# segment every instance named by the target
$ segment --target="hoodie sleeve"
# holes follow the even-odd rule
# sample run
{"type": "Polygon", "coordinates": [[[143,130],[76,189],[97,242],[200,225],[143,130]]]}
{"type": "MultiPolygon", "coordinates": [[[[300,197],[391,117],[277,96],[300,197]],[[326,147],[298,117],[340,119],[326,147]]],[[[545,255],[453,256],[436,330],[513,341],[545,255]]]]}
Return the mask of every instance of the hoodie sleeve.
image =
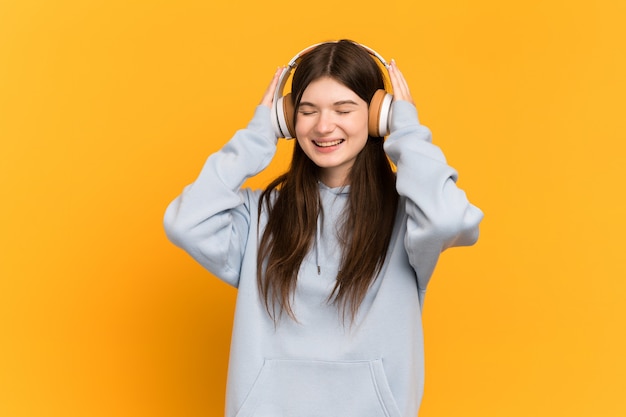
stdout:
{"type": "Polygon", "coordinates": [[[393,102],[393,111],[391,121],[391,133],[385,143],[385,151],[397,167],[397,179],[396,186],[407,215],[405,246],[412,266],[416,272],[420,289],[425,290],[441,252],[450,247],[473,245],[478,238],[479,224],[483,216],[483,212],[469,202],[464,191],[457,187],[457,172],[448,165],[441,149],[432,144],[430,130],[419,123],[417,112],[413,104],[406,101],[393,102]]]}
{"type": "Polygon", "coordinates": [[[260,172],[269,164],[275,153],[277,140],[272,130],[269,107],[260,105],[256,109],[254,116],[246,129],[239,130],[223,148],[209,157],[196,180],[185,188],[179,196],[168,205],[164,217],[164,226],[167,236],[173,243],[186,251],[197,261],[216,276],[233,286],[238,286],[242,260],[247,242],[248,232],[256,212],[258,201],[258,193],[240,189],[246,179],[260,172]]]}

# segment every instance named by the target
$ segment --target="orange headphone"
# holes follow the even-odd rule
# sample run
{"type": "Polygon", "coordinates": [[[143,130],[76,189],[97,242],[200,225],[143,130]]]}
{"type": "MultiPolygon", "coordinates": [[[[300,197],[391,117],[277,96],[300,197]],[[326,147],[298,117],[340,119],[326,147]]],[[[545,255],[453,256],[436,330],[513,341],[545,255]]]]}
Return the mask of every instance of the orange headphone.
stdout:
{"type": "MultiPolygon", "coordinates": [[[[316,48],[319,44],[315,44],[303,50],[290,60],[288,65],[282,71],[274,96],[272,111],[272,122],[276,136],[280,138],[290,139],[295,137],[294,112],[294,104],[290,93],[283,95],[283,90],[291,73],[297,66],[302,56],[316,48]]],[[[393,96],[385,90],[380,89],[376,91],[369,104],[368,132],[370,136],[377,137],[382,137],[389,134],[389,123],[391,116],[391,105],[393,100],[393,96]]],[[[379,54],[372,49],[361,44],[356,44],[362,47],[387,68],[388,64],[379,54]]]]}

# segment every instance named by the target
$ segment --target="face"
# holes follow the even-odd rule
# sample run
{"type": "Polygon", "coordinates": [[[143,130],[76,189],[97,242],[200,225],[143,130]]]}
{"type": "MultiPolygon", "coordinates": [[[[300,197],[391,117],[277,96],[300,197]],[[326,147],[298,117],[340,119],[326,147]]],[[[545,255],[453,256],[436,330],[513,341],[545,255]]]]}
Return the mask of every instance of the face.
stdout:
{"type": "Polygon", "coordinates": [[[329,77],[323,77],[310,83],[304,91],[296,115],[296,137],[299,144],[305,153],[320,169],[320,180],[330,187],[346,185],[349,171],[358,155],[364,147],[368,139],[368,104],[355,93],[344,85],[329,77]]]}

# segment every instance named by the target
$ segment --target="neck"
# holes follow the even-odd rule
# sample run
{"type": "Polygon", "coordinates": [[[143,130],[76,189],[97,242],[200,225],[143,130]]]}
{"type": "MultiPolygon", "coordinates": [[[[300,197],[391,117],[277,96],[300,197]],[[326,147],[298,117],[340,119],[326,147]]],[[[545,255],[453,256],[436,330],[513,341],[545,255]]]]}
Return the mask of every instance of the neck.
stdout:
{"type": "Polygon", "coordinates": [[[336,172],[322,171],[319,176],[320,181],[330,188],[335,188],[347,185],[349,184],[349,182],[347,174],[341,174],[336,172]]]}

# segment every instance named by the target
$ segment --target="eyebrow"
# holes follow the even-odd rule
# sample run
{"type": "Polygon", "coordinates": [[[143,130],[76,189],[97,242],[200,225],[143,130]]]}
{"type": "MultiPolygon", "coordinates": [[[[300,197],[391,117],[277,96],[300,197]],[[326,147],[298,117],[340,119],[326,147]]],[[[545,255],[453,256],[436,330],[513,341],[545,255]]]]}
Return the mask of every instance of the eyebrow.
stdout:
{"type": "MultiPolygon", "coordinates": [[[[334,103],[333,104],[334,106],[349,105],[357,105],[359,104],[352,100],[342,100],[334,103]]],[[[316,107],[313,103],[307,102],[300,102],[299,107],[304,106],[316,107]]]]}

